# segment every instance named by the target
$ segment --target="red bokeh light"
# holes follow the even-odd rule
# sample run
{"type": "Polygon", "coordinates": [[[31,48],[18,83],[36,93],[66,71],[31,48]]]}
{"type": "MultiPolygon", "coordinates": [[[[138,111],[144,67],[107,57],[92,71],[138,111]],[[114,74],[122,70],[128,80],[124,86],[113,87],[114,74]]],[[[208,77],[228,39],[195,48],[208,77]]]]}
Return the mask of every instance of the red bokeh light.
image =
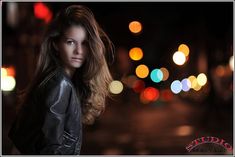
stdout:
{"type": "Polygon", "coordinates": [[[168,89],[164,89],[166,90],[162,90],[161,93],[161,97],[163,100],[164,101],[171,101],[173,97],[173,96],[172,92],[168,89]]]}
{"type": "Polygon", "coordinates": [[[136,93],[140,93],[145,87],[145,82],[142,80],[138,80],[136,81],[135,81],[133,85],[133,89],[136,93]]]}
{"type": "Polygon", "coordinates": [[[143,94],[144,98],[150,101],[156,101],[159,97],[159,90],[156,90],[158,89],[151,87],[149,87],[145,89],[143,94]]]}
{"type": "Polygon", "coordinates": [[[7,75],[10,76],[15,77],[15,71],[14,67],[11,66],[5,69],[7,70],[7,75]]]}
{"type": "Polygon", "coordinates": [[[42,19],[47,23],[50,22],[51,18],[52,18],[52,14],[50,10],[46,5],[41,2],[37,2],[39,3],[35,3],[34,6],[34,13],[37,18],[42,19]]]}

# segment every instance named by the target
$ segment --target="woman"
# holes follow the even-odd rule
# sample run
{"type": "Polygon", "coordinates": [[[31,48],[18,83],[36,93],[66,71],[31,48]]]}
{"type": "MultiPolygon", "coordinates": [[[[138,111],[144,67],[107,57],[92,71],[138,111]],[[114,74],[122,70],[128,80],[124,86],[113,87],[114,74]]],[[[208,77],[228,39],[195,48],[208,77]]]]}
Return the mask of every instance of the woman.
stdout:
{"type": "Polygon", "coordinates": [[[91,11],[87,7],[76,5],[72,5],[60,12],[49,26],[42,44],[37,66],[33,80],[23,94],[21,98],[21,109],[9,133],[10,138],[21,153],[22,154],[80,154],[82,135],[82,124],[92,124],[95,120],[105,108],[105,97],[108,96],[108,86],[112,79],[106,61],[106,54],[113,51],[112,44],[108,37],[98,25],[91,11]]]}

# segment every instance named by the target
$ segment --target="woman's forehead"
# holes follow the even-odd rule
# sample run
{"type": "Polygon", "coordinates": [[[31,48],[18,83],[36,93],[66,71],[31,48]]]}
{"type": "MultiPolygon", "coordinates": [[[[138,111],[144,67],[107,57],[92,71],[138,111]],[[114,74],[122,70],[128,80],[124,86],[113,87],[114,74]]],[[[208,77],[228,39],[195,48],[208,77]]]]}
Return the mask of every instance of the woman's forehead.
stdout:
{"type": "Polygon", "coordinates": [[[66,38],[71,38],[75,40],[79,41],[87,39],[87,33],[84,27],[79,25],[76,25],[72,26],[65,30],[64,35],[66,38]]]}

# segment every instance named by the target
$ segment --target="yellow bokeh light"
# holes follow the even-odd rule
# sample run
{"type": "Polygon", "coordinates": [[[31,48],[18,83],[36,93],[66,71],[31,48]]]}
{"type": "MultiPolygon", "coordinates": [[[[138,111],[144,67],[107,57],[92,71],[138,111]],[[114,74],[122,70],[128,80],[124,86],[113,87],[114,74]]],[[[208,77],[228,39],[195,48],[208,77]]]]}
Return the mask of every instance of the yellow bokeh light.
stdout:
{"type": "Polygon", "coordinates": [[[143,53],[142,49],[138,47],[136,47],[132,48],[129,52],[129,55],[131,59],[137,61],[143,58],[143,53]]]}
{"type": "Polygon", "coordinates": [[[188,81],[189,80],[191,85],[190,88],[194,88],[196,85],[197,84],[197,80],[195,76],[191,75],[192,76],[188,77],[188,81]]]}
{"type": "Polygon", "coordinates": [[[234,71],[234,56],[231,56],[229,61],[229,65],[231,70],[234,71]]]}
{"type": "Polygon", "coordinates": [[[109,86],[109,91],[114,94],[118,94],[122,92],[123,90],[123,85],[120,81],[116,80],[115,80],[111,82],[109,86]]]}
{"type": "Polygon", "coordinates": [[[199,85],[196,79],[195,84],[196,85],[192,88],[196,91],[199,91],[200,90],[202,86],[199,85]]]}
{"type": "Polygon", "coordinates": [[[4,91],[11,91],[15,88],[16,82],[14,77],[10,76],[4,76],[6,77],[1,77],[1,90],[4,91]]]}
{"type": "Polygon", "coordinates": [[[204,73],[200,73],[197,77],[197,81],[200,86],[204,86],[207,82],[207,78],[205,74],[204,73]]]}
{"type": "Polygon", "coordinates": [[[5,68],[1,68],[1,77],[6,77],[7,75],[7,70],[5,68]]]}
{"type": "Polygon", "coordinates": [[[136,21],[132,21],[129,25],[129,30],[133,33],[140,33],[142,29],[142,24],[140,22],[136,21]]]}
{"type": "Polygon", "coordinates": [[[163,67],[159,69],[162,71],[163,75],[163,79],[161,80],[166,81],[167,80],[169,76],[169,71],[165,68],[163,67]]]}
{"type": "Polygon", "coordinates": [[[146,78],[148,76],[149,72],[149,68],[145,65],[142,64],[140,65],[136,68],[136,72],[135,70],[137,76],[140,78],[146,78]]]}
{"type": "Polygon", "coordinates": [[[178,51],[183,52],[185,56],[188,56],[189,54],[189,48],[186,44],[182,44],[178,47],[178,51]]]}
{"type": "Polygon", "coordinates": [[[186,59],[186,58],[183,52],[179,51],[178,51],[174,53],[173,58],[174,63],[178,65],[183,65],[185,63],[186,59]]]}

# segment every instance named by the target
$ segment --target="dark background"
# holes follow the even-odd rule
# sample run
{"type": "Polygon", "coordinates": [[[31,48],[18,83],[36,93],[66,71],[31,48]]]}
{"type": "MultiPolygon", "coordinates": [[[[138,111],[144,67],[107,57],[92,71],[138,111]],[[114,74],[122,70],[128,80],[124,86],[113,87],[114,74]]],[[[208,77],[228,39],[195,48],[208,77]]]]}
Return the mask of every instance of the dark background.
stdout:
{"type": "MultiPolygon", "coordinates": [[[[208,81],[207,86],[198,92],[192,91],[175,95],[170,102],[158,101],[151,104],[142,104],[139,99],[139,94],[135,93],[125,85],[123,92],[112,99],[108,99],[106,110],[93,126],[84,126],[84,134],[82,150],[81,154],[189,154],[185,148],[192,140],[204,136],[213,136],[221,138],[233,145],[233,71],[225,76],[217,76],[215,72],[216,68],[221,65],[225,66],[229,63],[229,59],[233,54],[233,2],[111,2],[71,2],[67,3],[63,2],[48,2],[44,4],[52,11],[53,16],[61,9],[72,4],[80,4],[89,7],[93,12],[97,21],[108,35],[115,45],[115,62],[109,67],[115,80],[121,80],[124,76],[119,67],[122,62],[118,56],[119,52],[122,50],[127,53],[132,47],[137,46],[142,47],[144,54],[144,58],[137,62],[130,61],[130,69],[127,69],[129,75],[134,74],[135,67],[140,64],[147,64],[151,70],[156,67],[167,67],[170,73],[170,78],[166,81],[155,85],[149,78],[143,79],[147,86],[152,86],[161,90],[165,89],[169,89],[171,82],[177,79],[180,80],[191,75],[197,75],[201,72],[199,66],[199,55],[204,54],[206,61],[206,70],[202,72],[207,73],[208,81]],[[180,67],[175,65],[171,58],[173,54],[181,43],[186,43],[190,49],[190,59],[186,64],[180,67]],[[143,31],[138,35],[133,35],[128,28],[129,23],[134,20],[139,20],[143,26],[143,31]],[[182,126],[189,126],[193,131],[183,137],[175,132],[182,126]]],[[[7,21],[7,3],[3,1],[2,8],[2,65],[6,67],[9,66],[14,66],[16,71],[16,86],[14,91],[10,92],[2,92],[3,129],[3,154],[15,154],[11,141],[6,137],[11,123],[15,117],[16,97],[16,92],[25,87],[30,80],[35,69],[36,57],[39,52],[41,40],[47,24],[41,20],[36,18],[33,11],[33,2],[24,3],[18,1],[18,22],[17,26],[10,26],[7,21]]],[[[193,152],[199,154],[205,154],[205,152],[193,152]]]]}

